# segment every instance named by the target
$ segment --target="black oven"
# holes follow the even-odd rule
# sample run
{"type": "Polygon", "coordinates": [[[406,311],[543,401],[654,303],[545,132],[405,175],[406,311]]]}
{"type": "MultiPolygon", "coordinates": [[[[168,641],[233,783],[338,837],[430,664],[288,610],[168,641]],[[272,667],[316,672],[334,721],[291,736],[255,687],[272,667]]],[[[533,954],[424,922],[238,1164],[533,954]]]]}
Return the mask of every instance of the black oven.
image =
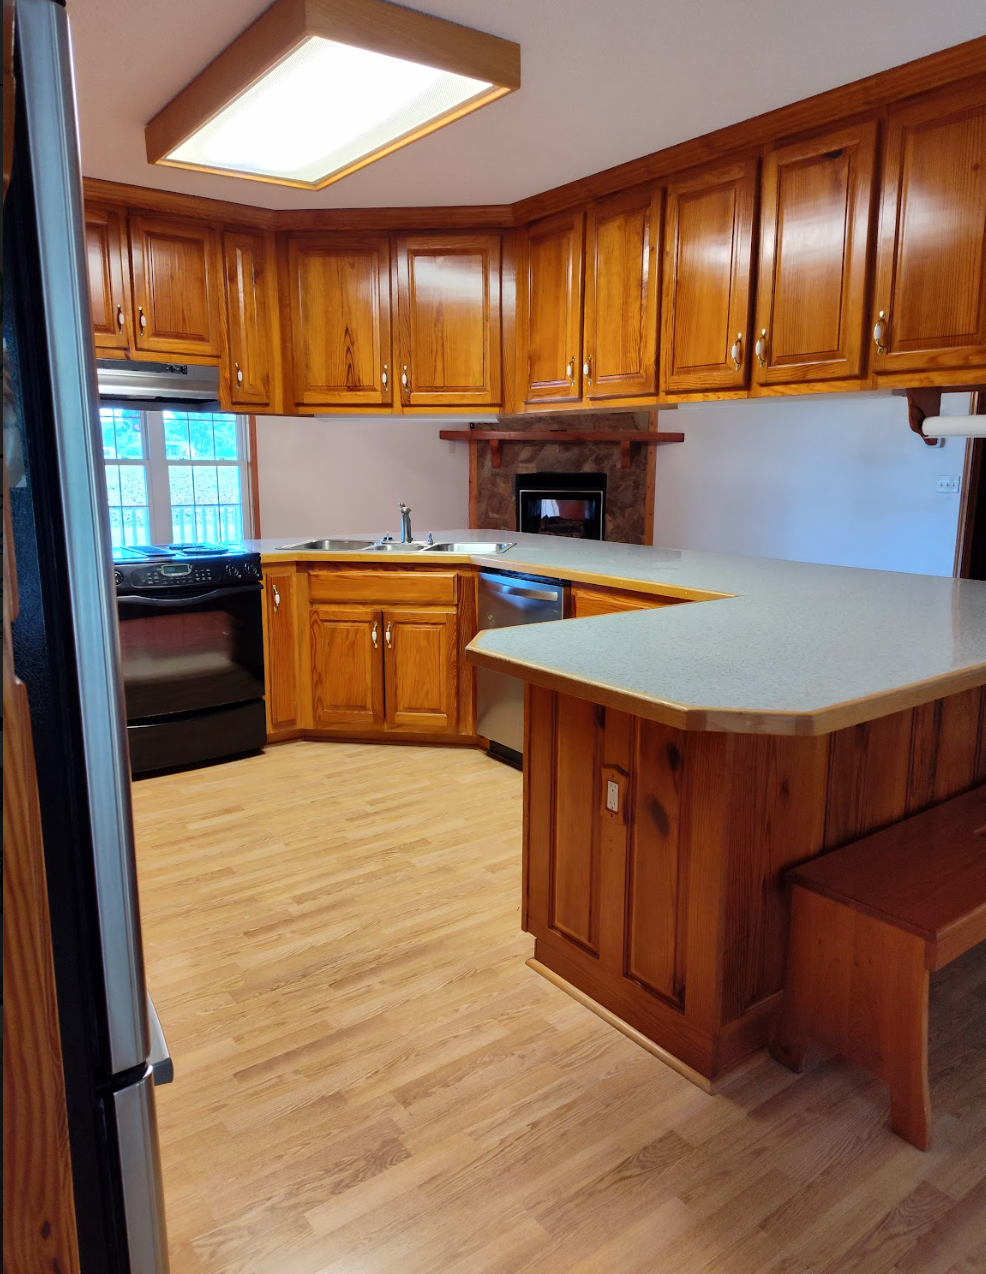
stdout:
{"type": "Polygon", "coordinates": [[[130,550],[128,559],[115,554],[121,657],[132,771],[137,774],[236,755],[262,747],[266,739],[264,703],[264,664],[259,555],[218,549],[208,556],[191,545],[166,549],[130,550]]]}

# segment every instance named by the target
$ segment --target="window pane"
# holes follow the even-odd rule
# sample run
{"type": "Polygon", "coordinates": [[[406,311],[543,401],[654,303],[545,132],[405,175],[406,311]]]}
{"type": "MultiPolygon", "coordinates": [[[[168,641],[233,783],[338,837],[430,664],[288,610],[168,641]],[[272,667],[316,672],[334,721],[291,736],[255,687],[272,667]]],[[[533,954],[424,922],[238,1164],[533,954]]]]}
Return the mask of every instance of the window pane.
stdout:
{"type": "Polygon", "coordinates": [[[195,505],[217,504],[218,500],[218,494],[217,475],[215,466],[194,466],[193,471],[195,498],[195,505]]]}
{"type": "Polygon", "coordinates": [[[191,458],[197,460],[208,460],[213,459],[215,454],[214,445],[212,419],[210,415],[200,414],[189,415],[189,431],[191,443],[191,458]]]}
{"type": "Polygon", "coordinates": [[[188,465],[178,465],[172,464],[168,466],[169,472],[169,480],[170,498],[172,506],[181,505],[190,505],[194,503],[192,476],[192,467],[188,465]]]}
{"type": "Polygon", "coordinates": [[[108,502],[111,507],[120,505],[121,503],[119,466],[114,464],[106,464],[106,474],[108,497],[108,502]]]}
{"type": "Polygon", "coordinates": [[[145,459],[143,421],[141,412],[133,409],[103,407],[99,409],[103,437],[104,459],[145,459]]]}
{"type": "Polygon", "coordinates": [[[166,459],[189,459],[188,423],[186,414],[169,411],[162,412],[166,455],[166,459]]]}
{"type": "Polygon", "coordinates": [[[112,544],[114,548],[137,545],[150,544],[150,521],[147,494],[147,478],[145,466],[134,464],[107,464],[105,468],[112,544]]]}
{"type": "Polygon", "coordinates": [[[222,460],[234,460],[238,458],[238,442],[236,417],[232,415],[223,415],[217,414],[213,416],[216,458],[222,460]]]}
{"type": "Polygon", "coordinates": [[[147,504],[147,498],[145,472],[143,466],[131,465],[119,465],[121,502],[123,505],[140,506],[147,504]]]}
{"type": "Polygon", "coordinates": [[[217,466],[218,484],[218,502],[222,504],[231,504],[240,505],[240,472],[238,467],[228,466],[217,466]]]}

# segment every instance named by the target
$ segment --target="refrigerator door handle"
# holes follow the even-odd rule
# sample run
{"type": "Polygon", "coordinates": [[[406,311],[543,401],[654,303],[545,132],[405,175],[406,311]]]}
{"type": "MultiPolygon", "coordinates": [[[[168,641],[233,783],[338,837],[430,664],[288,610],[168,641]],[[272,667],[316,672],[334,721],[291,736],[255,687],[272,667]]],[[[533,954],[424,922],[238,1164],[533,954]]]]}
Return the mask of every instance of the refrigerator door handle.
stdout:
{"type": "Polygon", "coordinates": [[[128,1252],[130,1261],[129,1274],[168,1274],[169,1266],[154,1094],[153,1069],[148,1065],[143,1077],[135,1083],[112,1094],[120,1162],[128,1252]]]}
{"type": "Polygon", "coordinates": [[[160,1020],[151,996],[147,996],[151,1046],[148,1059],[153,1073],[154,1086],[174,1082],[174,1066],[160,1020]]]}

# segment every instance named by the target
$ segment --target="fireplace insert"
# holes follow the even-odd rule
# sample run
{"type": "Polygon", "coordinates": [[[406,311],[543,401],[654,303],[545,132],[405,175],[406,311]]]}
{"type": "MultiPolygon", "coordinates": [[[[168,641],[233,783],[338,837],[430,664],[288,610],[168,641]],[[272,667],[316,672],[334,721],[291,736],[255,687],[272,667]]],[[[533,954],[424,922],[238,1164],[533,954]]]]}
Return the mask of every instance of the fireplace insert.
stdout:
{"type": "Polygon", "coordinates": [[[583,473],[536,472],[517,475],[515,479],[516,524],[518,531],[599,540],[604,538],[606,475],[602,473],[583,473]]]}

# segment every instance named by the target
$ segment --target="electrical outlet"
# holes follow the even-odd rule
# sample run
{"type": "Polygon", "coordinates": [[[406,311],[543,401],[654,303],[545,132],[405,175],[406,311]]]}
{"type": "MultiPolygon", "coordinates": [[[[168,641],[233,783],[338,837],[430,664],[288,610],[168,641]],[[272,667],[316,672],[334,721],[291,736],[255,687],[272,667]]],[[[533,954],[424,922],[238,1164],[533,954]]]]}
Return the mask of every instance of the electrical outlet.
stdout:
{"type": "Polygon", "coordinates": [[[607,781],[606,800],[606,807],[608,811],[616,813],[619,812],[619,786],[617,782],[611,780],[607,781]]]}
{"type": "Polygon", "coordinates": [[[939,476],[937,479],[937,493],[956,494],[959,492],[960,478],[957,476],[939,476]]]}

